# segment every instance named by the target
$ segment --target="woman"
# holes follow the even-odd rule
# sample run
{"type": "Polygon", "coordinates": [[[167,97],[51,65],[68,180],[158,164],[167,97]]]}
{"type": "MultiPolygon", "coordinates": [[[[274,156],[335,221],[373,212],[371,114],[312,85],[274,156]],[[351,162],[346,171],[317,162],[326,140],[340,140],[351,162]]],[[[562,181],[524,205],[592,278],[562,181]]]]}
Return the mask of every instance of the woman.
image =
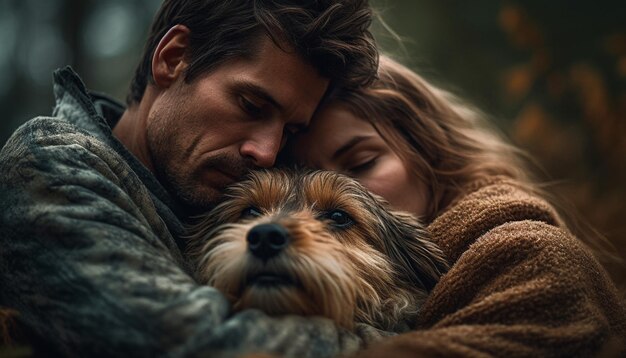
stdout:
{"type": "Polygon", "coordinates": [[[340,171],[356,178],[370,190],[384,197],[396,208],[411,212],[422,219],[450,262],[452,268],[439,282],[424,305],[414,331],[396,336],[371,347],[359,356],[445,355],[480,356],[496,355],[533,356],[612,354],[626,354],[626,310],[622,299],[608,276],[584,244],[573,236],[524,168],[521,152],[507,144],[486,126],[478,112],[472,110],[448,93],[431,85],[405,67],[388,58],[382,58],[377,82],[367,88],[352,91],[338,90],[331,94],[306,132],[298,135],[288,149],[291,159],[317,168],[340,171]]]}

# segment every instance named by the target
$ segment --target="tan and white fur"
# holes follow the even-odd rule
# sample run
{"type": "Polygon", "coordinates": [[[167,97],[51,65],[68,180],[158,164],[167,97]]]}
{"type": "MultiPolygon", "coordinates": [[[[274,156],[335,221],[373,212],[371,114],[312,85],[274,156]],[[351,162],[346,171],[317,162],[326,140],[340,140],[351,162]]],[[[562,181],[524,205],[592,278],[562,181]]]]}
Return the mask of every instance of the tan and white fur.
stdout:
{"type": "Polygon", "coordinates": [[[392,211],[383,199],[372,194],[356,181],[344,175],[323,171],[292,171],[269,170],[252,172],[248,179],[227,189],[226,199],[191,228],[188,253],[196,269],[197,280],[220,290],[232,304],[235,311],[251,308],[259,309],[271,315],[297,314],[326,316],[348,329],[356,323],[364,323],[390,331],[403,322],[410,324],[428,293],[447,269],[447,264],[440,249],[428,239],[426,231],[414,217],[406,213],[392,211]]]}

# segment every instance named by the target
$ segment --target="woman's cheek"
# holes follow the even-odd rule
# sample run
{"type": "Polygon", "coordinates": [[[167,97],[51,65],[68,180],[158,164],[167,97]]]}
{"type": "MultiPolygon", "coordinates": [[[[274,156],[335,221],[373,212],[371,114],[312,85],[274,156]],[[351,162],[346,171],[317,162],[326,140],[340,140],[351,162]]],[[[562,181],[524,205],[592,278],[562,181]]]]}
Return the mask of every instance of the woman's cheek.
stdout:
{"type": "Polygon", "coordinates": [[[370,176],[365,177],[361,178],[356,178],[360,183],[370,191],[384,198],[388,201],[391,201],[392,199],[391,191],[394,191],[383,177],[370,176]]]}

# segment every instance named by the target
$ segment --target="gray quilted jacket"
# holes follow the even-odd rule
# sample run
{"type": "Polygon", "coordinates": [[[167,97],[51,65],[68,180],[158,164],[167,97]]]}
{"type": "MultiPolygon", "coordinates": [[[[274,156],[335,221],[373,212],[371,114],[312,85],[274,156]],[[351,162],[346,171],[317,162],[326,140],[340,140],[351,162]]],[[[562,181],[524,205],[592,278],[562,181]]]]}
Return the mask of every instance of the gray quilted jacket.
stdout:
{"type": "Polygon", "coordinates": [[[270,318],[257,311],[246,311],[232,316],[225,298],[213,288],[197,284],[189,274],[182,257],[179,239],[182,232],[183,211],[149,171],[113,137],[111,128],[124,110],[122,106],[101,96],[89,95],[82,82],[70,68],[56,71],[54,89],[57,102],[52,117],[38,117],[21,126],[8,141],[0,153],[0,305],[18,310],[22,323],[58,353],[65,356],[217,356],[229,356],[254,351],[262,351],[294,356],[326,357],[357,350],[362,339],[336,327],[326,319],[296,317],[270,318]]]}

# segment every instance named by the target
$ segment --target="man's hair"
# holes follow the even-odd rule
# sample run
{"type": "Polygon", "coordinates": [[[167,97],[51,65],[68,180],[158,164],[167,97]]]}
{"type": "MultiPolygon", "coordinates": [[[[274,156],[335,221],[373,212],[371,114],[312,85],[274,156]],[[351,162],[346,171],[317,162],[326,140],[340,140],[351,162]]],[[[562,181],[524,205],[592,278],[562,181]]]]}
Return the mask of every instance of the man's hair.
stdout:
{"type": "Polygon", "coordinates": [[[216,0],[165,0],[155,17],[143,55],[131,84],[127,100],[128,106],[141,101],[147,85],[152,82],[151,61],[157,45],[170,28],[178,24],[186,25],[190,30],[189,45],[186,55],[189,62],[185,75],[185,81],[190,82],[199,75],[211,70],[228,59],[253,55],[257,49],[260,36],[267,35],[282,49],[294,51],[319,71],[320,75],[331,80],[332,85],[355,87],[369,84],[375,77],[378,64],[378,54],[373,37],[369,29],[373,14],[366,0],[236,0],[232,1],[216,0]]]}

